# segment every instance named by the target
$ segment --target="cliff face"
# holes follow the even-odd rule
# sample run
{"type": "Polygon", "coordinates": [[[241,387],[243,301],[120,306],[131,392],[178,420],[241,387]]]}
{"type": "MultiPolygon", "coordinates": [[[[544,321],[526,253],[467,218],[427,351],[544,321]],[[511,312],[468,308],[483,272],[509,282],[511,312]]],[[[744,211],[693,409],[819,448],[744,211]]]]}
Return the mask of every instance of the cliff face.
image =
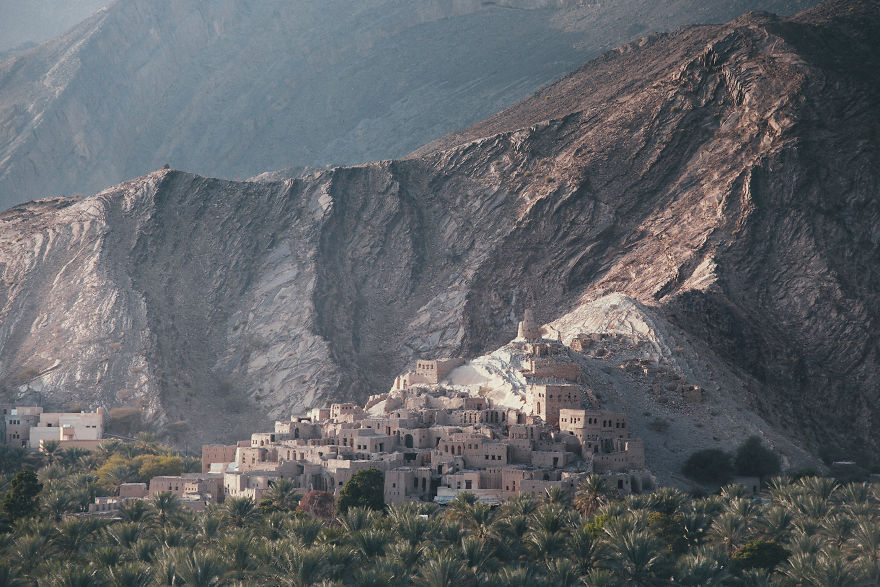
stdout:
{"type": "Polygon", "coordinates": [[[193,0],[119,0],[64,35],[20,56],[0,62],[0,209],[35,198],[96,191],[171,163],[173,167],[218,177],[241,178],[281,168],[346,164],[398,157],[436,137],[475,122],[523,98],[597,54],[650,30],[669,30],[690,22],[722,22],[752,7],[788,13],[815,3],[811,0],[729,0],[707,3],[696,0],[627,0],[590,4],[574,0],[439,1],[359,0],[208,2],[193,0]]]}
{"type": "Polygon", "coordinates": [[[404,160],[329,170],[295,180],[241,184],[163,170],[82,200],[46,200],[19,206],[1,215],[0,365],[10,397],[41,395],[44,401],[143,405],[167,421],[184,419],[209,436],[249,427],[248,417],[283,416],[324,398],[359,398],[383,390],[415,356],[480,355],[513,337],[516,317],[528,306],[546,323],[611,293],[625,294],[674,324],[683,340],[724,360],[713,391],[751,407],[801,441],[878,448],[878,253],[880,249],[878,74],[880,11],[873,2],[834,2],[789,20],[754,12],[726,25],[697,27],[640,41],[603,55],[527,100],[470,129],[435,142],[404,160]]]}

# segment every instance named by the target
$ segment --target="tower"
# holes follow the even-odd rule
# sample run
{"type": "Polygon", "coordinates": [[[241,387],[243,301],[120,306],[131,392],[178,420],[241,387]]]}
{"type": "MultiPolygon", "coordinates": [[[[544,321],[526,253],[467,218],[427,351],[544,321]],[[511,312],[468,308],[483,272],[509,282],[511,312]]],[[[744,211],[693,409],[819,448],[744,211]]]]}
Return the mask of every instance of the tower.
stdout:
{"type": "Polygon", "coordinates": [[[541,339],[541,334],[540,329],[533,316],[531,309],[525,309],[523,319],[518,325],[517,339],[518,338],[529,340],[541,339]]]}

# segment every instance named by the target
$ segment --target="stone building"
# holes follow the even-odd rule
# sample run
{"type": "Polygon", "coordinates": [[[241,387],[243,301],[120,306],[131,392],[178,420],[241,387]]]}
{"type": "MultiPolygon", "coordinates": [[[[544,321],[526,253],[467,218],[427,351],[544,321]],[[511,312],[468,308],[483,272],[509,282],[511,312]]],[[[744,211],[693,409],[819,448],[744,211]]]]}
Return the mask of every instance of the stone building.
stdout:
{"type": "Polygon", "coordinates": [[[538,416],[549,425],[558,427],[560,410],[565,409],[576,409],[581,407],[581,390],[580,386],[568,383],[560,384],[530,385],[527,390],[527,403],[530,414],[538,416]]]}

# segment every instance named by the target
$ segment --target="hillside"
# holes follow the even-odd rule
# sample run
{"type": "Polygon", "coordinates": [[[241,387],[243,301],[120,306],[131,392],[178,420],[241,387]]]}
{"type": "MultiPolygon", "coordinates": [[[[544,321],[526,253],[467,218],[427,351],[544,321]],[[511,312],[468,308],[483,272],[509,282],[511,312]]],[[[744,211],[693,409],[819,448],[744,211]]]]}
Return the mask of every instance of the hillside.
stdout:
{"type": "Polygon", "coordinates": [[[293,180],[252,184],[209,179],[174,170],[159,171],[84,199],[45,200],[18,206],[0,216],[0,302],[0,367],[9,397],[144,406],[165,423],[183,419],[204,438],[229,437],[265,415],[284,416],[323,399],[365,396],[385,389],[413,357],[462,354],[473,357],[504,345],[515,333],[515,319],[529,306],[548,323],[610,294],[623,294],[669,324],[676,337],[717,363],[716,392],[815,450],[839,447],[877,452],[880,369],[878,362],[878,173],[880,8],[872,1],[836,1],[790,19],[752,12],[726,25],[693,27],[637,42],[610,52],[487,122],[442,140],[406,159],[331,169],[293,180]]]}
{"type": "Polygon", "coordinates": [[[194,0],[119,0],[58,38],[0,64],[0,209],[36,198],[97,191],[170,163],[173,167],[215,177],[244,178],[282,168],[347,164],[399,157],[430,140],[473,123],[525,97],[601,52],[651,30],[670,30],[691,22],[722,22],[752,7],[790,13],[815,3],[811,0],[725,0],[708,4],[694,0],[583,2],[576,0],[431,1],[372,0],[205,2],[194,0]]]}

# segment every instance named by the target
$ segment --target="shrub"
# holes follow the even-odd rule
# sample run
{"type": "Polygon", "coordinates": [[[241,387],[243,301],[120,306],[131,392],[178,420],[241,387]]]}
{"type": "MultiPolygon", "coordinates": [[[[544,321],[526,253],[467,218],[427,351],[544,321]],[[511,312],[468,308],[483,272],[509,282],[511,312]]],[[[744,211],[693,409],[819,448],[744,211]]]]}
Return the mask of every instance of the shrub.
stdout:
{"type": "Polygon", "coordinates": [[[781,467],[779,457],[771,450],[763,446],[760,439],[755,436],[750,437],[738,448],[735,459],[735,466],[737,474],[746,476],[763,477],[771,476],[779,473],[781,467]]]}
{"type": "Polygon", "coordinates": [[[732,478],[733,470],[731,455],[720,449],[706,449],[693,453],[686,461],[682,470],[683,474],[689,478],[704,484],[724,484],[732,478]]]}
{"type": "Polygon", "coordinates": [[[297,508],[297,512],[303,512],[312,516],[326,520],[331,520],[334,515],[334,502],[332,494],[323,491],[313,490],[305,494],[302,498],[297,508]]]}
{"type": "Polygon", "coordinates": [[[377,469],[370,468],[356,472],[343,488],[340,494],[337,504],[338,510],[344,514],[350,507],[363,507],[375,510],[384,510],[384,474],[377,469]]]}

